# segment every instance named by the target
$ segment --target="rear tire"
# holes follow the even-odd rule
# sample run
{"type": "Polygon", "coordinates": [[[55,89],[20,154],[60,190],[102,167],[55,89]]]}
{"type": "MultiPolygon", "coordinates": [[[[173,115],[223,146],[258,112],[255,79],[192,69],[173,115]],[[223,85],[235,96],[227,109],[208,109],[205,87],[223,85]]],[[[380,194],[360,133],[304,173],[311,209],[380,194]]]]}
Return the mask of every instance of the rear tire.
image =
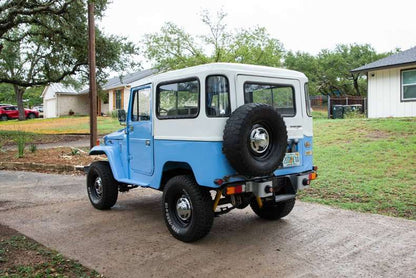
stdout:
{"type": "Polygon", "coordinates": [[[269,220],[276,220],[284,217],[288,215],[292,210],[295,204],[296,198],[285,201],[276,203],[272,201],[263,202],[263,207],[259,208],[257,201],[254,197],[250,203],[250,205],[253,211],[261,218],[269,220]]]}
{"type": "Polygon", "coordinates": [[[168,181],[164,189],[163,196],[163,203],[162,203],[165,222],[170,232],[175,238],[184,242],[192,242],[200,239],[207,235],[212,227],[214,215],[212,198],[209,191],[198,185],[194,178],[189,175],[182,175],[180,176],[175,176],[168,181]]]}
{"type": "Polygon", "coordinates": [[[7,121],[8,120],[8,116],[6,115],[1,115],[0,118],[1,121],[7,121]]]}
{"type": "Polygon", "coordinates": [[[117,181],[113,177],[112,171],[107,161],[98,161],[91,164],[90,168],[87,175],[87,186],[88,196],[92,205],[96,208],[102,210],[108,209],[112,207],[116,203],[118,196],[118,185],[117,181]]]}

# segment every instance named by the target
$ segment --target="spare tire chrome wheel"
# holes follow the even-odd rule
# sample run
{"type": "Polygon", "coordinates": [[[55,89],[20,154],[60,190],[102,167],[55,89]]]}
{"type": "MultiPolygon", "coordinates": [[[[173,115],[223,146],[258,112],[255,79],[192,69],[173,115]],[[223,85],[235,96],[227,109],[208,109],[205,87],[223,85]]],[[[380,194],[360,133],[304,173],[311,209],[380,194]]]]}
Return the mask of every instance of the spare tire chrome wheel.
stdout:
{"type": "Polygon", "coordinates": [[[250,139],[249,137],[251,150],[256,156],[261,156],[266,153],[269,149],[270,143],[270,136],[268,130],[260,124],[255,124],[257,125],[254,125],[250,133],[250,139]]]}
{"type": "Polygon", "coordinates": [[[272,174],[281,164],[285,155],[287,147],[287,132],[285,123],[282,117],[272,106],[266,104],[250,103],[239,107],[233,112],[227,121],[224,129],[223,140],[223,151],[230,164],[239,174],[247,176],[264,176],[272,174]]]}

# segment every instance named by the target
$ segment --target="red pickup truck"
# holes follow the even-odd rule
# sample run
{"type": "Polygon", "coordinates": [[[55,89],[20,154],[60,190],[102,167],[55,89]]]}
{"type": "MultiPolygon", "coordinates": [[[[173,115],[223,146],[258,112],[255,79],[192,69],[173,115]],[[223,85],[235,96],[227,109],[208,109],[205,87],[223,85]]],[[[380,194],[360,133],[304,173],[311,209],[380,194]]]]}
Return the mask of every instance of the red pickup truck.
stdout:
{"type": "MultiPolygon", "coordinates": [[[[0,106],[0,120],[2,121],[6,121],[9,119],[17,119],[19,118],[19,114],[17,106],[0,106]]],[[[35,110],[28,109],[24,109],[25,113],[25,117],[28,119],[38,118],[39,116],[39,112],[35,110]]]]}

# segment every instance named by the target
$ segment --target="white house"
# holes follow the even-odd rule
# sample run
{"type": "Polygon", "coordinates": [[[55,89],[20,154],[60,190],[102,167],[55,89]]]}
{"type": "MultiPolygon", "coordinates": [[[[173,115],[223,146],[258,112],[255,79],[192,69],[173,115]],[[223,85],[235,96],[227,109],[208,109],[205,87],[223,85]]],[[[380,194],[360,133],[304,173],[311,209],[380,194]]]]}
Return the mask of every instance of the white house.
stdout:
{"type": "Polygon", "coordinates": [[[46,86],[42,93],[44,112],[44,118],[52,118],[61,116],[65,116],[69,115],[71,110],[75,115],[87,115],[89,112],[89,103],[88,92],[84,93],[80,93],[75,90],[72,86],[66,86],[62,84],[58,83],[51,83],[50,85],[46,86]]]}
{"type": "Polygon", "coordinates": [[[108,92],[109,95],[108,100],[108,113],[114,110],[123,109],[127,111],[128,107],[130,89],[132,83],[141,79],[149,76],[155,73],[156,71],[152,69],[140,71],[134,73],[128,74],[125,76],[120,77],[116,77],[109,79],[105,85],[103,86],[103,90],[108,92]]]}
{"type": "Polygon", "coordinates": [[[409,117],[416,116],[416,47],[392,55],[374,62],[352,70],[351,72],[362,72],[367,74],[368,86],[368,118],[395,117],[409,117]]]}
{"type": "MultiPolygon", "coordinates": [[[[76,115],[89,115],[89,88],[87,88],[78,92],[71,86],[67,86],[60,83],[51,83],[50,85],[46,86],[41,96],[43,98],[44,114],[44,118],[50,118],[69,115],[71,110],[76,115]]],[[[132,83],[155,73],[156,71],[152,69],[132,73],[121,77],[116,77],[109,79],[103,87],[103,89],[108,95],[108,100],[99,99],[97,102],[97,109],[98,115],[105,114],[109,114],[114,110],[123,109],[127,111],[128,107],[130,89],[132,83]]]]}

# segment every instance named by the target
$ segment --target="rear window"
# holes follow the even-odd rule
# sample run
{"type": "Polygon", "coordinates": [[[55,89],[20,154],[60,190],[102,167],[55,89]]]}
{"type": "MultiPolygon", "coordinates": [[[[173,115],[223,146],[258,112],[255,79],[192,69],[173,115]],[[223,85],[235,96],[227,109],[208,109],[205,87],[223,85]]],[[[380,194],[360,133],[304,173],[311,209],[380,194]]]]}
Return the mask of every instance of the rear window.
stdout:
{"type": "Polygon", "coordinates": [[[269,84],[248,82],[244,84],[244,95],[245,103],[261,103],[270,105],[274,107],[281,115],[286,116],[295,116],[296,112],[295,105],[295,98],[294,89],[291,85],[275,84],[269,84]]]}

